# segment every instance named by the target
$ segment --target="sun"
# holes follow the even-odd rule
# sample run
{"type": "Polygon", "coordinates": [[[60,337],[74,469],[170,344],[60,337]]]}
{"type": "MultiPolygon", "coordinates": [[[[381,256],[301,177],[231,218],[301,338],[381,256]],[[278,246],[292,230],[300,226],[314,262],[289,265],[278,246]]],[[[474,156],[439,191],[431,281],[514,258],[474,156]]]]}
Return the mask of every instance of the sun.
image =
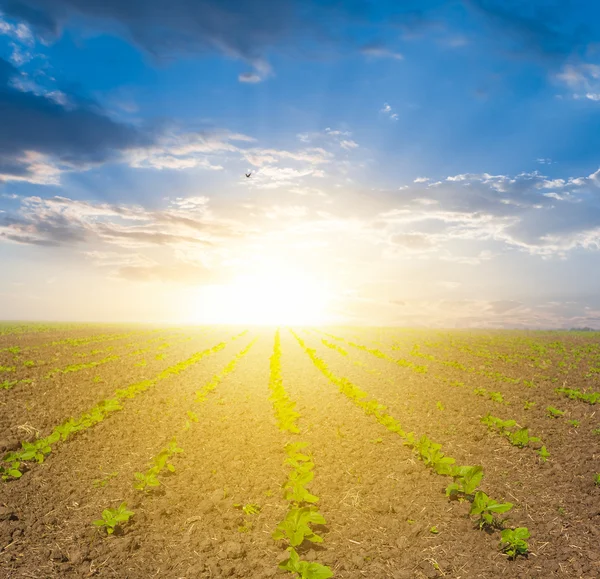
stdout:
{"type": "Polygon", "coordinates": [[[243,274],[239,275],[230,283],[214,287],[201,305],[203,319],[211,323],[262,325],[320,325],[326,323],[329,293],[325,284],[319,283],[300,272],[280,271],[271,271],[243,274]]]}

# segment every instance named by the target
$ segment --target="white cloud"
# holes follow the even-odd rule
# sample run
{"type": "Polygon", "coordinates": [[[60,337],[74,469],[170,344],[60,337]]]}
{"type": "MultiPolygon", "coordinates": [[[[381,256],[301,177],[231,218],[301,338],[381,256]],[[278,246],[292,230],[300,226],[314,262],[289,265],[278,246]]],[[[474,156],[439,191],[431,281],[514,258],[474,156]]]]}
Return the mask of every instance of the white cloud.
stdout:
{"type": "Polygon", "coordinates": [[[247,72],[245,73],[241,73],[238,77],[239,82],[244,83],[248,83],[253,84],[261,82],[263,80],[258,74],[254,73],[247,72]]]}
{"type": "Polygon", "coordinates": [[[384,47],[377,45],[368,45],[361,48],[361,52],[366,56],[374,58],[387,58],[395,60],[403,60],[404,56],[397,52],[392,51],[384,47]]]}
{"type": "Polygon", "coordinates": [[[390,119],[394,120],[398,120],[398,114],[394,112],[392,108],[388,103],[384,103],[383,107],[380,110],[380,112],[385,114],[389,116],[390,119]]]}
{"type": "Polygon", "coordinates": [[[581,63],[579,64],[569,64],[564,66],[560,72],[555,75],[555,79],[560,83],[565,85],[575,92],[571,93],[574,99],[586,99],[594,101],[600,101],[600,65],[589,63],[581,63]]]}
{"type": "Polygon", "coordinates": [[[340,143],[341,148],[348,150],[351,150],[359,147],[359,145],[354,141],[350,139],[345,139],[347,140],[341,140],[340,143]]]}

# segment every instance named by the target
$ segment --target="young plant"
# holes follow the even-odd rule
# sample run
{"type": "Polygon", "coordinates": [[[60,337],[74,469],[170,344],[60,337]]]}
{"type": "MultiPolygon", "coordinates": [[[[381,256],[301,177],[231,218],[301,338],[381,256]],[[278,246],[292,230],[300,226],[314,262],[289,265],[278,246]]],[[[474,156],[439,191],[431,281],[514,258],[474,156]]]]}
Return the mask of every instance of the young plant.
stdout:
{"type": "Polygon", "coordinates": [[[527,428],[521,428],[513,433],[507,433],[507,437],[511,443],[511,444],[520,448],[524,448],[526,446],[531,442],[539,442],[542,440],[538,437],[530,437],[527,428]]]}
{"type": "Polygon", "coordinates": [[[483,466],[462,466],[454,469],[453,475],[454,481],[446,489],[446,496],[453,498],[455,497],[462,498],[469,498],[473,496],[483,477],[483,466]]]}
{"type": "Polygon", "coordinates": [[[550,417],[557,418],[563,415],[564,415],[565,412],[558,409],[552,406],[548,406],[547,408],[548,416],[550,417]]]}
{"type": "Polygon", "coordinates": [[[324,525],[326,522],[322,514],[318,512],[317,508],[312,506],[297,508],[291,508],[287,513],[284,519],[277,526],[275,531],[272,536],[274,540],[287,539],[292,548],[301,544],[305,539],[315,543],[320,543],[324,540],[312,530],[309,525],[314,524],[324,525]]]}
{"type": "Polygon", "coordinates": [[[536,404],[535,402],[525,401],[524,406],[524,410],[528,410],[532,408],[536,404]]]}
{"type": "Polygon", "coordinates": [[[508,555],[509,559],[514,560],[519,555],[527,556],[528,550],[528,543],[525,541],[530,537],[530,533],[526,527],[520,527],[515,529],[503,529],[501,536],[501,541],[500,545],[503,552],[508,555]]]}
{"type": "Polygon", "coordinates": [[[125,501],[117,509],[105,509],[102,513],[102,519],[93,521],[93,524],[98,527],[104,527],[108,534],[114,534],[115,528],[128,521],[134,514],[134,512],[127,510],[125,501]]]}
{"type": "Polygon", "coordinates": [[[489,497],[488,495],[481,491],[477,491],[475,495],[471,510],[469,515],[479,515],[477,522],[480,529],[487,525],[490,526],[499,526],[501,523],[495,519],[494,515],[503,513],[508,511],[513,508],[513,503],[499,503],[489,497]]]}
{"type": "Polygon", "coordinates": [[[595,474],[594,483],[595,485],[600,487],[600,473],[595,474]]]}
{"type": "Polygon", "coordinates": [[[547,450],[545,445],[538,451],[537,451],[541,458],[542,462],[546,462],[546,461],[550,455],[550,452],[547,450]]]}
{"type": "Polygon", "coordinates": [[[288,547],[287,550],[289,553],[289,558],[283,561],[279,565],[280,569],[289,571],[297,574],[300,579],[328,579],[333,577],[333,572],[329,567],[313,562],[301,561],[297,552],[293,547],[288,547]]]}

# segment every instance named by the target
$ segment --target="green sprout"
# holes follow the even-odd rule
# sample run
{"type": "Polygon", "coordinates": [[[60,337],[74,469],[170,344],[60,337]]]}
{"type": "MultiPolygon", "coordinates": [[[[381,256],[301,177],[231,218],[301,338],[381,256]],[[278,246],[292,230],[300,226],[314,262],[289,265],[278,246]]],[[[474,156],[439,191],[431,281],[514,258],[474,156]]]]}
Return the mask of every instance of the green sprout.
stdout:
{"type": "Polygon", "coordinates": [[[540,456],[542,460],[542,462],[546,462],[547,458],[550,456],[550,452],[547,450],[545,445],[538,451],[537,451],[540,456]]]}
{"type": "Polygon", "coordinates": [[[494,515],[503,513],[508,511],[513,508],[513,503],[499,503],[489,497],[488,495],[481,491],[477,491],[475,495],[471,510],[469,515],[479,515],[478,524],[480,529],[487,525],[490,526],[499,526],[499,522],[495,519],[494,515]]]}
{"type": "Polygon", "coordinates": [[[93,524],[98,527],[105,527],[108,534],[113,534],[116,528],[120,526],[120,524],[128,521],[134,514],[134,512],[127,510],[125,501],[116,509],[105,509],[102,513],[102,519],[93,521],[93,524]]]}
{"type": "Polygon", "coordinates": [[[556,418],[561,416],[565,414],[565,412],[558,409],[552,406],[548,406],[547,408],[548,416],[551,417],[556,418]]]}
{"type": "Polygon", "coordinates": [[[528,550],[528,543],[525,541],[530,537],[530,533],[526,527],[520,527],[513,530],[511,529],[503,529],[501,536],[501,543],[500,545],[503,552],[508,555],[509,559],[515,559],[519,555],[527,556],[528,550]]]}

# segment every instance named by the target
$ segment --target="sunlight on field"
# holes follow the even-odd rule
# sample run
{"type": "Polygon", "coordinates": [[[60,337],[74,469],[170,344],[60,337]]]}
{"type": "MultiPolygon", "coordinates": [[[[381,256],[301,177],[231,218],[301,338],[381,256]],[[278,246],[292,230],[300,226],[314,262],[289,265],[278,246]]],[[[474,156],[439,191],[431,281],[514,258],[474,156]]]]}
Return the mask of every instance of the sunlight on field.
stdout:
{"type": "Polygon", "coordinates": [[[296,273],[288,273],[275,272],[240,275],[230,284],[212,287],[204,302],[198,305],[197,317],[209,323],[272,325],[286,324],[303,325],[325,324],[328,320],[327,308],[330,298],[327,287],[296,273]]]}

